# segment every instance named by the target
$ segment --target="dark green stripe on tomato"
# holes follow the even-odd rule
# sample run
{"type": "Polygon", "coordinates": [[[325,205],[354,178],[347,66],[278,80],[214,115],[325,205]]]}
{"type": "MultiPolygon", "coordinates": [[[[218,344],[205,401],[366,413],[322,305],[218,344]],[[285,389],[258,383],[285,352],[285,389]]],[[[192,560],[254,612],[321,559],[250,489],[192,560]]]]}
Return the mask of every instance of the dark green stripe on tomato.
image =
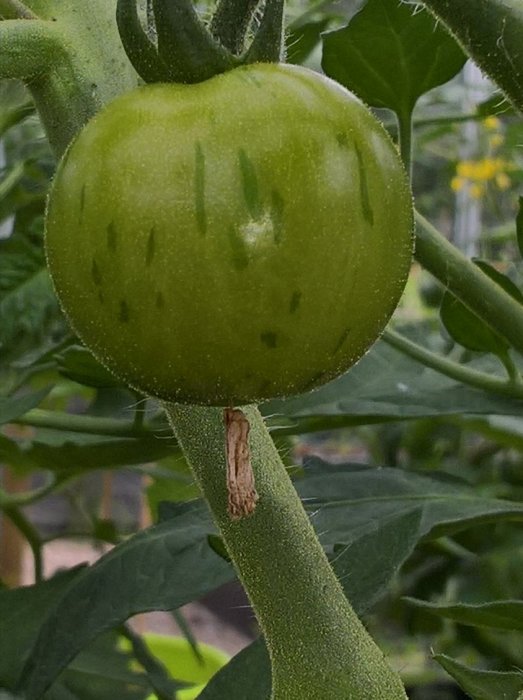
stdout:
{"type": "Polygon", "coordinates": [[[199,232],[204,236],[207,231],[207,220],[205,204],[205,156],[200,142],[196,142],[195,147],[195,208],[196,220],[199,232]]]}

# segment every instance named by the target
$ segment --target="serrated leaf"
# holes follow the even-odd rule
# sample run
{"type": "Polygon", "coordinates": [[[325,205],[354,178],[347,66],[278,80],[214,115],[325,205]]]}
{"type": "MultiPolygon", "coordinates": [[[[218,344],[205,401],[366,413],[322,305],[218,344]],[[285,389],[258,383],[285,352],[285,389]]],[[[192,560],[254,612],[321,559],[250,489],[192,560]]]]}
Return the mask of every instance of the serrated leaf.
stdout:
{"type": "Polygon", "coordinates": [[[473,669],[443,654],[436,654],[433,658],[452,676],[472,700],[519,700],[520,694],[523,690],[523,672],[499,672],[473,669]]]}
{"type": "Polygon", "coordinates": [[[455,621],[461,624],[475,627],[515,631],[523,631],[523,601],[515,600],[497,601],[481,604],[462,604],[446,605],[427,602],[413,598],[405,597],[405,601],[434,615],[455,621]]]}
{"type": "Polygon", "coordinates": [[[417,534],[418,539],[432,539],[451,534],[478,524],[508,520],[523,521],[523,503],[485,497],[458,479],[447,477],[431,477],[421,473],[390,468],[372,468],[356,464],[341,464],[331,465],[315,457],[307,462],[303,478],[296,480],[295,484],[307,511],[311,512],[311,520],[323,543],[327,545],[351,541],[352,533],[372,522],[379,524],[391,517],[412,511],[413,507],[421,508],[422,514],[417,534]]]}
{"type": "Polygon", "coordinates": [[[444,295],[440,308],[440,318],[447,332],[455,342],[470,350],[480,352],[488,352],[498,355],[505,355],[509,347],[508,343],[451,293],[447,291],[444,295]]]}
{"type": "Polygon", "coordinates": [[[394,0],[369,0],[350,21],[347,26],[325,34],[322,66],[326,74],[357,94],[366,103],[375,107],[392,109],[398,114],[405,116],[410,115],[418,98],[431,89],[448,81],[460,71],[466,60],[464,53],[450,34],[425,11],[416,6],[394,0]]]}
{"type": "Polygon", "coordinates": [[[235,574],[231,566],[214,553],[207,543],[207,535],[213,530],[206,507],[202,505],[199,509],[192,509],[186,513],[140,532],[112,550],[92,566],[83,571],[50,611],[42,627],[23,672],[19,690],[25,695],[26,700],[37,700],[79,651],[101,633],[118,625],[137,613],[149,611],[174,609],[200,597],[234,578],[235,574]]]}

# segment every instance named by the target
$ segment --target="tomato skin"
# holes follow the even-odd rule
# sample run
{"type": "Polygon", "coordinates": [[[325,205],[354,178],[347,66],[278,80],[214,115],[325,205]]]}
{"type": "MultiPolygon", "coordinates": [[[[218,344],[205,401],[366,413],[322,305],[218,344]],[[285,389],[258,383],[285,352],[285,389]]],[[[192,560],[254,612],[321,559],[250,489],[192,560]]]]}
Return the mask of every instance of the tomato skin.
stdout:
{"type": "Polygon", "coordinates": [[[408,184],[397,151],[379,123],[356,98],[334,82],[306,69],[287,65],[257,64],[242,67],[195,85],[156,84],[142,87],[115,100],[87,124],[68,150],[57,171],[48,204],[46,238],[48,262],[59,299],[75,331],[101,362],[133,387],[160,399],[197,404],[236,405],[306,391],[341,374],[359,359],[380,334],[398,302],[408,274],[412,252],[412,206],[408,184]]]}

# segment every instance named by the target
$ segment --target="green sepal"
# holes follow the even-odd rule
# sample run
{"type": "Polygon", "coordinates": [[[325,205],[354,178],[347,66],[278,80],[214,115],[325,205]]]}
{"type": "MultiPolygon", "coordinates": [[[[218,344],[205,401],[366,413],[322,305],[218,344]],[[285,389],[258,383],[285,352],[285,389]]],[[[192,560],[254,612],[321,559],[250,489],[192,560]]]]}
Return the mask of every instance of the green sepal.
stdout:
{"type": "Polygon", "coordinates": [[[152,0],[152,4],[157,40],[157,44],[148,37],[141,23],[135,0],[117,0],[117,23],[123,45],[131,63],[145,82],[198,83],[243,64],[259,62],[281,62],[284,53],[283,0],[267,0],[261,23],[247,51],[243,50],[250,23],[260,0],[222,0],[208,29],[201,20],[191,0],[152,0]]]}
{"type": "Polygon", "coordinates": [[[248,50],[242,63],[269,62],[281,62],[284,57],[284,9],[283,0],[267,0],[263,17],[258,30],[248,50]]]}
{"type": "Polygon", "coordinates": [[[260,0],[221,0],[218,4],[210,25],[211,33],[220,44],[234,54],[239,55],[243,52],[246,38],[249,26],[260,0]]]}
{"type": "Polygon", "coordinates": [[[169,71],[158,54],[157,49],[147,36],[141,25],[137,10],[136,0],[117,0],[116,20],[122,43],[129,59],[137,72],[145,82],[169,82],[169,71]]]}
{"type": "Polygon", "coordinates": [[[237,64],[233,55],[226,49],[217,43],[203,24],[190,0],[153,0],[154,13],[158,38],[158,53],[168,67],[170,80],[174,82],[194,83],[202,81],[231,68],[237,64]]]}

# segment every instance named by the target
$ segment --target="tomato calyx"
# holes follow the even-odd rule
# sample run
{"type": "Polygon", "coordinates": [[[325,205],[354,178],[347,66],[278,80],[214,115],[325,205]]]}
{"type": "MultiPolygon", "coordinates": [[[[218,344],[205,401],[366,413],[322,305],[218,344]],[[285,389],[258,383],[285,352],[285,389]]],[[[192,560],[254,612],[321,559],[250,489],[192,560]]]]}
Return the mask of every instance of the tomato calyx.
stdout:
{"type": "Polygon", "coordinates": [[[131,63],[145,82],[197,83],[245,64],[260,62],[280,62],[283,55],[283,0],[266,0],[262,19],[250,43],[246,48],[252,18],[261,0],[221,0],[208,26],[202,21],[191,0],[153,0],[151,12],[147,16],[147,29],[143,25],[137,9],[137,0],[118,0],[116,18],[122,43],[131,63]]]}

